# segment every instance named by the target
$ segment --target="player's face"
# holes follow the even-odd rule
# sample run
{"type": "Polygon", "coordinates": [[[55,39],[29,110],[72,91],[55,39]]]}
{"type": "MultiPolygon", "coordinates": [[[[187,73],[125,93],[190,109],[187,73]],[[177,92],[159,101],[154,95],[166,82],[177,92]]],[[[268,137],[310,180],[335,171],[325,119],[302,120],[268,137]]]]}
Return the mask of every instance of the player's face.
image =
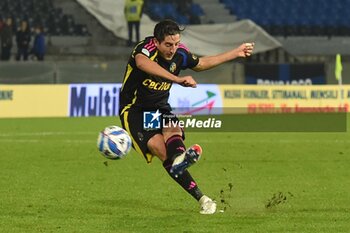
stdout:
{"type": "Polygon", "coordinates": [[[161,56],[167,60],[171,60],[176,52],[180,43],[180,34],[175,34],[177,35],[170,35],[166,36],[164,40],[160,43],[155,39],[155,43],[158,50],[161,56]]]}

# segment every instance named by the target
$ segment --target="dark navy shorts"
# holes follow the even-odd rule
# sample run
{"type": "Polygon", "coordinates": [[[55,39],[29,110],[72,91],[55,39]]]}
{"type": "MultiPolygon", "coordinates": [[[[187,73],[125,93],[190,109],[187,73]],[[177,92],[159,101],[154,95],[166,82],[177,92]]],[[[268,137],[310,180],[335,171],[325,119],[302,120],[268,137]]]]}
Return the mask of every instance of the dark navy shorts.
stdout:
{"type": "MultiPolygon", "coordinates": [[[[174,114],[169,111],[161,111],[162,115],[160,121],[161,121],[160,128],[149,129],[148,127],[146,130],[144,123],[144,111],[138,110],[128,109],[130,110],[124,111],[120,118],[123,128],[128,132],[132,139],[133,148],[139,153],[143,155],[147,162],[150,163],[154,156],[148,148],[147,143],[154,135],[158,134],[162,134],[163,127],[162,122],[163,124],[163,116],[167,117],[165,122],[171,121],[174,122],[178,122],[178,119],[175,114],[174,114]]],[[[183,129],[182,129],[182,136],[184,140],[185,136],[183,129]]]]}

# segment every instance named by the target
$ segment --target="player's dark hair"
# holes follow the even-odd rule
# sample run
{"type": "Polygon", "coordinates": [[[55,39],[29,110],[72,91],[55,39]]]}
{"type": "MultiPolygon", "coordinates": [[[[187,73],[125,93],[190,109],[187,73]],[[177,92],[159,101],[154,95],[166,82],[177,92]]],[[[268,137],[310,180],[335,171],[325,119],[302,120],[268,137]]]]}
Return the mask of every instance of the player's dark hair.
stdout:
{"type": "Polygon", "coordinates": [[[154,29],[154,37],[160,42],[164,41],[164,40],[166,36],[180,34],[183,30],[184,32],[184,28],[180,28],[180,26],[175,22],[171,20],[167,19],[165,20],[160,21],[162,22],[157,23],[154,29]]]}

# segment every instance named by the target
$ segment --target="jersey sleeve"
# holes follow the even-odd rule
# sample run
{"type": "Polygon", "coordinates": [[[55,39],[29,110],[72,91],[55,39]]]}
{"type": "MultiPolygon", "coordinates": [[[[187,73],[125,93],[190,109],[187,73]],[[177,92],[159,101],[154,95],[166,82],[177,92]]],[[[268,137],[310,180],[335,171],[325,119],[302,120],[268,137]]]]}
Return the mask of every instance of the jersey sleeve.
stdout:
{"type": "Polygon", "coordinates": [[[152,39],[146,39],[146,40],[138,44],[135,49],[133,53],[133,56],[135,56],[140,53],[148,57],[149,58],[151,58],[154,53],[155,53],[156,49],[156,47],[152,39]]]}
{"type": "Polygon", "coordinates": [[[181,68],[184,69],[190,68],[190,69],[195,67],[199,63],[199,59],[196,55],[192,54],[186,46],[182,44],[181,43],[178,49],[178,53],[182,55],[183,56],[183,60],[181,68]]]}

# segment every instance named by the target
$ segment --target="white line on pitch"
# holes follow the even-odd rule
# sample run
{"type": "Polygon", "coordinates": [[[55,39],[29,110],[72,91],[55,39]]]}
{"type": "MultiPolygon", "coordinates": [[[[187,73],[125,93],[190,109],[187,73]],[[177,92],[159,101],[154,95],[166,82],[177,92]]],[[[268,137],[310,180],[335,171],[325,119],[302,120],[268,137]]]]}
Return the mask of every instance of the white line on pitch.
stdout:
{"type": "MultiPolygon", "coordinates": [[[[0,143],[43,143],[44,141],[44,140],[26,139],[0,139],[0,143]]],[[[74,144],[93,144],[96,142],[92,140],[69,140],[65,139],[63,140],[50,140],[53,142],[61,142],[69,144],[69,143],[74,144]]]]}
{"type": "Polygon", "coordinates": [[[99,133],[87,131],[77,132],[58,132],[52,131],[54,132],[16,132],[4,133],[0,133],[0,137],[18,136],[49,136],[54,135],[52,136],[61,135],[96,135],[99,133]]]}

